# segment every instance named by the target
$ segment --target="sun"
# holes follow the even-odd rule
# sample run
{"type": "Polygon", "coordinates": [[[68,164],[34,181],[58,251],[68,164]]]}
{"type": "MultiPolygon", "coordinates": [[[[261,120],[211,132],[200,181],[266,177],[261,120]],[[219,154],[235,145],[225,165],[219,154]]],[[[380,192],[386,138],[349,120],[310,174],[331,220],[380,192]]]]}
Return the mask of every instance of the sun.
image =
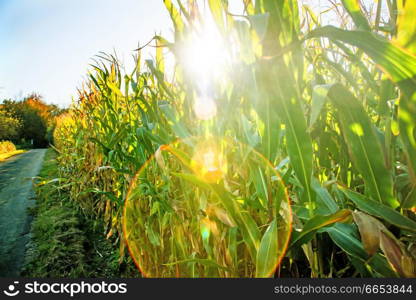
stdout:
{"type": "Polygon", "coordinates": [[[218,102],[216,88],[220,82],[225,82],[233,61],[232,49],[231,44],[226,35],[222,34],[209,13],[204,13],[202,17],[193,23],[192,30],[188,32],[180,50],[179,59],[185,73],[195,90],[194,111],[196,118],[200,120],[209,120],[216,116],[218,102]]]}
{"type": "Polygon", "coordinates": [[[188,39],[185,44],[183,53],[182,54],[186,72],[197,81],[205,82],[222,76],[231,60],[227,43],[224,36],[219,31],[216,25],[207,16],[204,21],[197,25],[193,32],[191,32],[188,39]]]}

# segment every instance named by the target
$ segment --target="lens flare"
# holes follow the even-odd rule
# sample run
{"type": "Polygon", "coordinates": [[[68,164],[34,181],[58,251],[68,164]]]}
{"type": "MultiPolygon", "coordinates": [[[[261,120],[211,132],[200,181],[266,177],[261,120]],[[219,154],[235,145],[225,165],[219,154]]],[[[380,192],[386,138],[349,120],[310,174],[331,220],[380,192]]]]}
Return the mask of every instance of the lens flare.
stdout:
{"type": "Polygon", "coordinates": [[[138,268],[144,277],[269,277],[273,275],[287,248],[292,228],[292,213],[286,189],[279,175],[270,162],[252,148],[232,140],[220,138],[198,138],[194,137],[161,147],[156,154],[140,169],[133,179],[126,196],[123,217],[123,235],[130,254],[138,268]]]}
{"type": "Polygon", "coordinates": [[[204,181],[209,183],[213,183],[217,182],[223,178],[227,172],[227,165],[223,153],[220,148],[220,145],[214,144],[216,143],[209,140],[208,141],[204,141],[198,144],[195,149],[191,164],[192,169],[197,176],[204,181]]]}
{"type": "Polygon", "coordinates": [[[187,41],[185,42],[181,58],[184,64],[186,72],[196,80],[194,81],[204,81],[208,78],[217,78],[223,75],[225,69],[231,58],[230,57],[226,41],[217,28],[214,22],[210,21],[210,18],[206,18],[204,23],[200,24],[189,36],[187,41]]]}
{"type": "Polygon", "coordinates": [[[197,118],[201,120],[209,120],[216,116],[217,112],[217,106],[215,102],[212,98],[208,97],[197,97],[194,104],[194,111],[197,118]]]}

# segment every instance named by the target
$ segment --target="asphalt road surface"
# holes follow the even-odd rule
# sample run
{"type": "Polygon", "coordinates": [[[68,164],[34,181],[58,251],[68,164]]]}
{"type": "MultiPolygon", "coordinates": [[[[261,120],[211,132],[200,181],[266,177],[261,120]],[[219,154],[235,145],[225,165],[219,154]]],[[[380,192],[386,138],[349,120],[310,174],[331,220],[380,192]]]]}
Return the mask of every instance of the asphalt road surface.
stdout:
{"type": "Polygon", "coordinates": [[[41,168],[46,149],[34,149],[24,153],[13,157],[0,164],[0,277],[15,277],[20,275],[20,270],[24,261],[26,246],[30,238],[29,234],[30,228],[30,218],[28,214],[27,208],[33,206],[35,201],[33,188],[32,177],[36,177],[41,168]]]}

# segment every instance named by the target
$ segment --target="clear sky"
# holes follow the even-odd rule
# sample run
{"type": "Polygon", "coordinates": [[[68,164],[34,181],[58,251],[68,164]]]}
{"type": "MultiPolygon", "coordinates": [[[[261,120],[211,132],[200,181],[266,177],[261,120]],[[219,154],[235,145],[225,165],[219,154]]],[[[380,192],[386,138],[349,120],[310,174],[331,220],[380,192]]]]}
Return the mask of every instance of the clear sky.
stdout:
{"type": "MultiPolygon", "coordinates": [[[[62,107],[68,106],[77,94],[76,89],[85,80],[92,58],[101,51],[112,54],[115,49],[117,54],[128,70],[132,61],[131,57],[139,42],[142,46],[151,39],[155,33],[170,37],[172,28],[170,18],[162,0],[0,0],[0,102],[6,98],[19,99],[33,92],[40,93],[46,102],[58,104],[62,107]]],[[[302,0],[302,2],[323,11],[329,7],[329,0],[302,0]]],[[[230,0],[231,11],[237,13],[241,10],[241,0],[230,0]]],[[[142,53],[148,58],[153,48],[148,48],[147,52],[142,53]]],[[[331,20],[326,13],[327,22],[331,20]]]]}
{"type": "Polygon", "coordinates": [[[81,85],[84,80],[92,58],[100,51],[111,53],[115,49],[120,59],[127,63],[132,61],[131,56],[139,43],[143,45],[150,40],[155,33],[162,33],[169,36],[171,31],[171,22],[162,0],[0,0],[0,100],[7,98],[19,99],[32,92],[40,93],[46,102],[66,106],[71,103],[71,97],[76,95],[76,87],[81,85]]]}

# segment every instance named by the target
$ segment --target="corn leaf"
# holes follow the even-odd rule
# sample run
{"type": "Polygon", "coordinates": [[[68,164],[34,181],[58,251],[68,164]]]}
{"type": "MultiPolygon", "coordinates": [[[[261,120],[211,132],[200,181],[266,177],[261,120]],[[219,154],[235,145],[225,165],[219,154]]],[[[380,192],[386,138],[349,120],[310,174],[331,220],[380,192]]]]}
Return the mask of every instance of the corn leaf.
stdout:
{"type": "Polygon", "coordinates": [[[317,201],[316,201],[318,208],[317,206],[317,211],[323,211],[327,212],[323,215],[329,214],[333,214],[336,213],[339,209],[339,207],[326,188],[322,187],[319,183],[315,178],[313,178],[312,183],[312,187],[315,192],[317,195],[317,201]]]}
{"type": "Polygon", "coordinates": [[[260,243],[259,250],[257,254],[256,263],[256,277],[262,278],[266,277],[270,277],[273,273],[278,262],[279,257],[278,240],[278,232],[276,218],[270,224],[263,236],[260,243]]]}
{"type": "Polygon", "coordinates": [[[313,88],[312,98],[311,113],[309,121],[309,127],[311,128],[318,118],[321,111],[326,101],[329,90],[332,85],[330,84],[326,84],[328,85],[318,85],[313,88]]]}
{"type": "Polygon", "coordinates": [[[411,95],[416,88],[414,84],[416,81],[416,57],[407,52],[381,37],[370,32],[362,31],[350,31],[341,29],[331,26],[324,26],[310,32],[307,38],[326,37],[332,40],[339,41],[355,46],[362,50],[374,60],[380,67],[384,71],[389,75],[392,81],[396,83],[411,95]]]}
{"type": "MultiPolygon", "coordinates": [[[[398,115],[401,134],[401,138],[405,146],[407,159],[409,166],[412,188],[410,193],[402,204],[403,208],[411,208],[416,206],[416,126],[416,57],[410,53],[379,36],[369,32],[363,31],[350,31],[337,28],[330,26],[326,26],[312,31],[307,38],[318,37],[326,37],[336,41],[341,41],[357,47],[361,49],[377,63],[380,68],[389,76],[391,80],[399,86],[404,95],[400,100],[399,111],[398,115]]],[[[412,37],[414,30],[410,29],[412,37]]]]}
{"type": "Polygon", "coordinates": [[[404,216],[398,212],[391,208],[385,205],[376,202],[360,194],[347,189],[342,187],[338,187],[345,195],[349,199],[361,210],[369,214],[383,219],[390,223],[406,230],[416,232],[416,222],[404,216]]]}
{"type": "Polygon", "coordinates": [[[399,10],[397,22],[397,34],[393,41],[396,44],[408,50],[411,54],[416,54],[416,21],[415,23],[416,15],[416,1],[402,0],[398,1],[399,6],[399,10]]]}
{"type": "Polygon", "coordinates": [[[387,234],[383,232],[381,232],[380,239],[380,246],[387,259],[397,273],[402,277],[406,277],[406,276],[402,269],[402,255],[403,257],[402,251],[400,247],[396,241],[387,234]]]}
{"type": "Polygon", "coordinates": [[[359,259],[363,263],[368,264],[378,273],[385,277],[397,277],[395,273],[389,267],[388,263],[385,258],[378,254],[375,254],[370,260],[363,246],[358,239],[358,234],[354,225],[339,223],[331,227],[327,227],[322,230],[327,232],[336,245],[344,251],[350,255],[359,259]]]}
{"type": "Polygon", "coordinates": [[[330,227],[324,229],[330,236],[333,241],[342,249],[349,254],[355,257],[360,258],[363,260],[367,260],[368,256],[361,243],[357,238],[358,237],[355,228],[350,225],[346,224],[335,224],[337,225],[330,227]]]}
{"type": "Polygon", "coordinates": [[[388,205],[394,208],[399,205],[398,201],[393,197],[393,184],[391,175],[385,164],[382,148],[369,118],[362,106],[354,96],[346,89],[338,84],[334,84],[330,89],[328,95],[334,105],[338,111],[339,118],[344,135],[349,148],[352,160],[362,176],[371,197],[378,202],[388,205]]]}
{"type": "Polygon", "coordinates": [[[312,239],[314,233],[318,230],[322,228],[333,224],[339,222],[345,221],[351,214],[350,210],[343,209],[333,214],[325,216],[320,216],[318,215],[307,221],[303,228],[301,232],[293,232],[290,247],[296,247],[308,242],[312,239]]]}
{"type": "Polygon", "coordinates": [[[371,27],[368,22],[366,18],[362,13],[359,0],[342,0],[343,5],[345,9],[346,9],[353,20],[358,29],[360,29],[370,31],[371,27]]]}
{"type": "Polygon", "coordinates": [[[171,0],[163,0],[164,4],[167,9],[169,13],[175,29],[175,41],[179,40],[184,30],[184,23],[181,16],[179,11],[177,9],[173,4],[171,0]]]}

